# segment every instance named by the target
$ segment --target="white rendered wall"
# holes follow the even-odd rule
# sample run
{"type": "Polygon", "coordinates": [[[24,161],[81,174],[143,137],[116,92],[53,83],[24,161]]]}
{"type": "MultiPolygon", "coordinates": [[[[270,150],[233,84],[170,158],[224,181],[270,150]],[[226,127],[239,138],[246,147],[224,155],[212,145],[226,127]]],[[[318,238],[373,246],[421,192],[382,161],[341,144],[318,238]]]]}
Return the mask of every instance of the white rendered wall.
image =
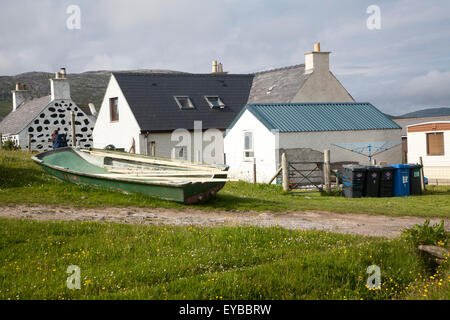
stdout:
{"type": "Polygon", "coordinates": [[[241,179],[249,182],[253,181],[253,160],[244,159],[244,131],[253,131],[254,156],[256,160],[257,183],[267,183],[270,178],[276,173],[276,135],[267,129],[260,121],[256,119],[252,113],[246,110],[242,115],[238,121],[227,134],[224,139],[224,148],[226,156],[226,164],[230,166],[230,171],[244,171],[244,173],[229,175],[232,177],[241,179]]]}
{"type": "MultiPolygon", "coordinates": [[[[180,145],[190,145],[188,152],[190,148],[191,161],[198,162],[198,150],[202,149],[202,163],[219,164],[223,164],[224,160],[223,153],[223,143],[222,132],[220,132],[220,139],[215,143],[210,140],[204,141],[203,137],[206,137],[206,133],[202,131],[202,136],[198,143],[197,153],[194,148],[194,132],[187,132],[187,141],[181,141],[180,145]],[[208,151],[208,146],[212,143],[214,143],[215,148],[215,152],[208,158],[206,154],[208,151]]],[[[172,136],[172,132],[164,132],[162,133],[149,133],[147,138],[148,148],[148,154],[151,155],[150,144],[151,140],[155,142],[155,156],[167,158],[172,158],[175,147],[179,144],[179,140],[173,141],[171,140],[172,136]]],[[[142,154],[146,153],[146,144],[145,134],[140,134],[140,149],[142,154]]]]}
{"type": "Polygon", "coordinates": [[[93,132],[94,144],[94,148],[103,148],[108,145],[111,144],[118,148],[124,148],[127,152],[131,147],[133,138],[135,139],[136,153],[140,153],[140,128],[114,76],[112,75],[110,80],[100,109],[98,115],[95,127],[93,132]],[[114,122],[110,122],[110,98],[114,98],[118,97],[118,102],[119,120],[114,122]]]}
{"type": "Polygon", "coordinates": [[[354,102],[354,100],[348,92],[329,70],[313,71],[291,102],[354,102]]]}
{"type": "Polygon", "coordinates": [[[438,179],[450,179],[450,131],[438,131],[444,133],[444,155],[440,156],[431,156],[427,155],[427,147],[426,134],[434,131],[427,132],[407,132],[408,156],[408,161],[411,163],[419,163],[419,157],[422,157],[424,168],[424,176],[431,180],[438,179]]]}

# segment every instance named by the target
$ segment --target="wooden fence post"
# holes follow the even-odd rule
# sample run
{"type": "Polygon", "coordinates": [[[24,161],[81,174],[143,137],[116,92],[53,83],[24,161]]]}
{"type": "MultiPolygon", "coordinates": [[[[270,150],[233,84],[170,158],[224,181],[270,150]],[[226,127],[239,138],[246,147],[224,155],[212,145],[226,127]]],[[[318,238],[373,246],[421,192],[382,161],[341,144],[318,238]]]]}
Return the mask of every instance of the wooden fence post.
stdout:
{"type": "Polygon", "coordinates": [[[71,121],[72,137],[72,146],[75,147],[76,145],[76,140],[75,119],[75,115],[74,111],[71,111],[71,121]]]}
{"type": "Polygon", "coordinates": [[[256,184],[257,179],[256,164],[256,158],[253,158],[253,184],[256,184]]]}
{"type": "Polygon", "coordinates": [[[283,179],[282,180],[283,190],[285,191],[289,191],[289,176],[287,160],[286,155],[284,152],[282,155],[282,175],[283,179]]]}
{"type": "Polygon", "coordinates": [[[31,143],[32,138],[32,134],[28,134],[28,153],[29,153],[33,152],[31,151],[31,147],[32,141],[31,143]]]}
{"type": "Polygon", "coordinates": [[[280,167],[275,174],[270,180],[268,183],[268,184],[272,184],[272,183],[282,171],[282,167],[280,167]]]}
{"type": "Polygon", "coordinates": [[[326,150],[324,150],[324,164],[323,168],[324,172],[323,171],[324,177],[324,183],[326,192],[331,192],[331,179],[330,174],[331,176],[330,163],[330,150],[328,149],[326,150]]]}
{"type": "Polygon", "coordinates": [[[422,191],[426,190],[424,177],[423,162],[421,155],[419,158],[419,164],[422,166],[420,170],[421,178],[421,187],[422,191]]]}
{"type": "Polygon", "coordinates": [[[0,152],[2,149],[2,143],[3,145],[2,138],[2,133],[0,133],[0,152]]]}

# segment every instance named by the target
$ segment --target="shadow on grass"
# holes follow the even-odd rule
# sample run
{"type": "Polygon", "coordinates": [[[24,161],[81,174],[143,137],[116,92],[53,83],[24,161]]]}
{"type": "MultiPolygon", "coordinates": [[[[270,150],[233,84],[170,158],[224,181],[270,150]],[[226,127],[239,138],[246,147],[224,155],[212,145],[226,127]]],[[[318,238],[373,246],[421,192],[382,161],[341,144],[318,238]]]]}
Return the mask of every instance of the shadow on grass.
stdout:
{"type": "Polygon", "coordinates": [[[43,171],[38,168],[34,169],[35,168],[6,168],[2,166],[0,169],[0,188],[11,188],[27,186],[31,184],[44,184],[49,182],[48,178],[45,176],[43,171]]]}
{"type": "Polygon", "coordinates": [[[269,208],[274,206],[278,206],[281,204],[274,201],[266,200],[250,197],[242,197],[225,194],[218,194],[207,202],[193,205],[193,206],[206,208],[207,207],[213,207],[214,209],[233,210],[242,210],[243,208],[250,209],[263,208],[265,207],[269,208]]]}

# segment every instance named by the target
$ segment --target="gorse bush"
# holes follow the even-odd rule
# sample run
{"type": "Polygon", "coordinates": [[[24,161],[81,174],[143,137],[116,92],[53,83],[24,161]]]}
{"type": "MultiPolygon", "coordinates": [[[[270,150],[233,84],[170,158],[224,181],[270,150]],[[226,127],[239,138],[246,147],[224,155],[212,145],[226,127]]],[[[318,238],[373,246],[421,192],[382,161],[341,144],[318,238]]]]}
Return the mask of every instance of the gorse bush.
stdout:
{"type": "Polygon", "coordinates": [[[443,245],[447,244],[448,236],[444,228],[444,220],[437,224],[430,226],[430,220],[426,220],[423,225],[415,224],[412,229],[408,229],[403,232],[403,237],[410,241],[415,245],[443,245]]]}

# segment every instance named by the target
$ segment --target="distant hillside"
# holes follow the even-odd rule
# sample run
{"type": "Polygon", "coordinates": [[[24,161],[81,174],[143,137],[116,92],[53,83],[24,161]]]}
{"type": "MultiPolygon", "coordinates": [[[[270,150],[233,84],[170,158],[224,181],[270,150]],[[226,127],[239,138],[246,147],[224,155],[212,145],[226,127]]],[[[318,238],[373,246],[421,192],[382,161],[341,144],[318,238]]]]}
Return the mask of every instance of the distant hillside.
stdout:
{"type": "Polygon", "coordinates": [[[432,108],[420,110],[408,113],[405,114],[400,116],[396,116],[395,118],[414,118],[429,117],[450,116],[450,107],[443,107],[439,108],[432,108]]]}
{"type": "MultiPolygon", "coordinates": [[[[71,94],[72,99],[81,107],[86,106],[92,102],[98,110],[101,104],[109,79],[111,71],[90,71],[77,74],[68,74],[67,77],[70,80],[71,94]]],[[[10,112],[12,107],[11,98],[11,90],[13,90],[17,81],[26,85],[28,90],[32,92],[33,97],[40,97],[50,94],[50,84],[49,79],[54,77],[54,73],[40,72],[30,72],[12,76],[0,76],[0,120],[6,116],[10,112]]],[[[147,73],[178,73],[177,71],[165,70],[131,70],[126,72],[147,73]]]]}

